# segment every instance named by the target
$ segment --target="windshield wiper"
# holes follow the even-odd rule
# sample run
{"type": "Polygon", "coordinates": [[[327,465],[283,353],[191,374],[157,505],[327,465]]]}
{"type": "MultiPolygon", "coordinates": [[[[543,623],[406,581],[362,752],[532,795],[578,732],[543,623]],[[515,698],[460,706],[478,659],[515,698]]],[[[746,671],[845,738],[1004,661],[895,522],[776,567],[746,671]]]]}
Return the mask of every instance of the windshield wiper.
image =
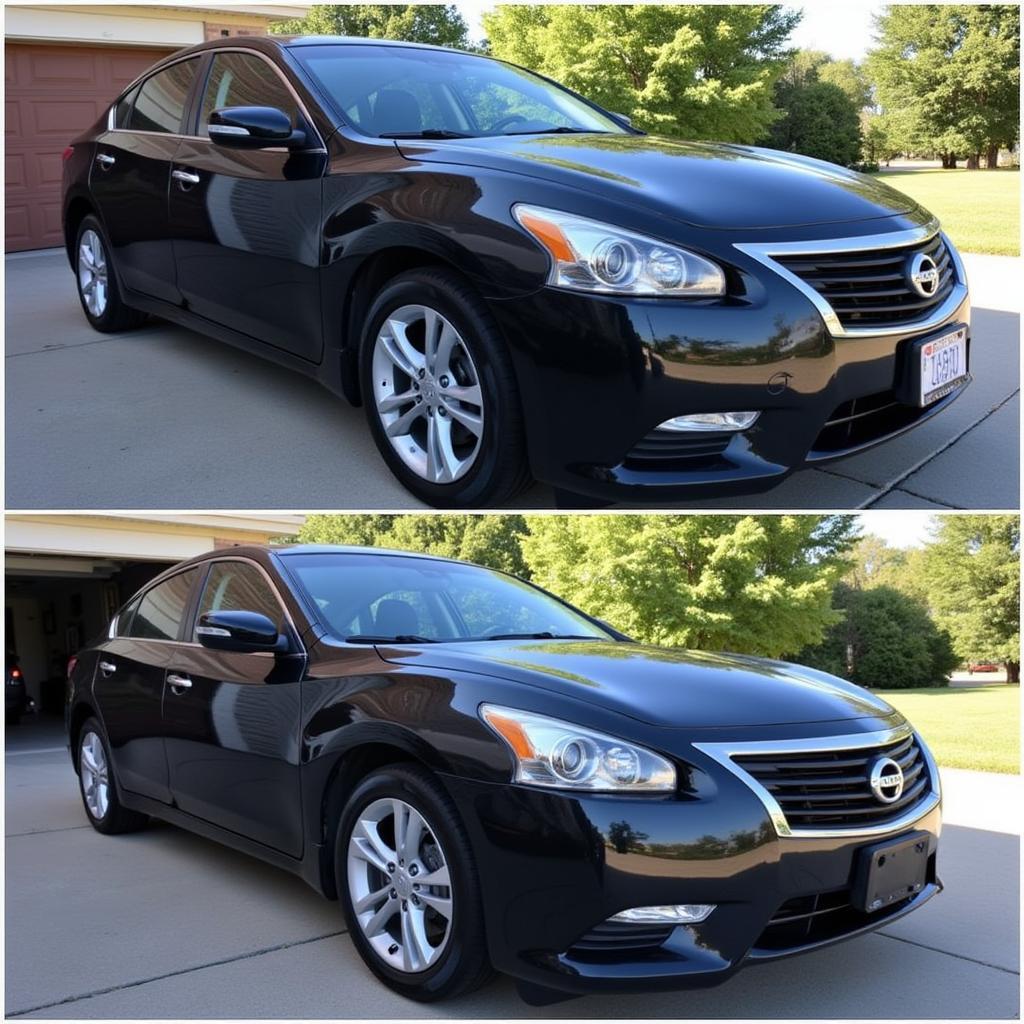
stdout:
{"type": "Polygon", "coordinates": [[[392,139],[458,139],[475,137],[467,133],[437,128],[429,128],[418,131],[398,132],[389,132],[383,133],[378,137],[392,139]]]}
{"type": "Polygon", "coordinates": [[[392,636],[358,635],[352,635],[345,638],[345,642],[370,644],[385,643],[400,643],[404,644],[437,643],[437,640],[413,634],[401,634],[392,636]]]}
{"type": "Polygon", "coordinates": [[[602,638],[591,635],[556,634],[549,631],[529,632],[498,634],[466,638],[471,641],[495,641],[525,639],[549,639],[572,640],[598,640],[602,638]]]}
{"type": "Polygon", "coordinates": [[[505,135],[520,135],[543,134],[566,134],[570,133],[587,134],[611,134],[610,132],[602,130],[565,126],[551,127],[553,128],[514,132],[505,132],[500,134],[505,135]]]}

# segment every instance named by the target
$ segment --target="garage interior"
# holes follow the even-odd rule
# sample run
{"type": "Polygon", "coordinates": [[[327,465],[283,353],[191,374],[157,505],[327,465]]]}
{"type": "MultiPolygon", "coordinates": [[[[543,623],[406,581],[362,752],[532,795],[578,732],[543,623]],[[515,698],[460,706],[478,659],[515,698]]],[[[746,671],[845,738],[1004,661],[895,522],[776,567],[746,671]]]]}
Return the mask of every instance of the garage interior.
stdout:
{"type": "Polygon", "coordinates": [[[105,630],[113,614],[133,593],[174,561],[131,561],[97,557],[8,554],[5,564],[5,654],[16,656],[26,682],[27,694],[35,704],[36,714],[23,717],[23,727],[62,720],[66,669],[69,657],[105,630]]]}

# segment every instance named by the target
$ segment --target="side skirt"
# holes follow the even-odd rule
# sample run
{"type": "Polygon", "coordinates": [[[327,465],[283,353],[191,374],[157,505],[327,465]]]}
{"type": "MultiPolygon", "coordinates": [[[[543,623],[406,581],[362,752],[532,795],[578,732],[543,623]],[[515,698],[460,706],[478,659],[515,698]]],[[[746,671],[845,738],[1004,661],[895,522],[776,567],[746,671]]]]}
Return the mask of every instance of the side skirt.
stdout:
{"type": "Polygon", "coordinates": [[[320,874],[320,846],[313,846],[312,855],[296,859],[250,839],[184,812],[172,806],[150,798],[129,792],[118,786],[119,800],[126,807],[162,820],[283,869],[300,877],[316,891],[325,897],[320,874]]]}

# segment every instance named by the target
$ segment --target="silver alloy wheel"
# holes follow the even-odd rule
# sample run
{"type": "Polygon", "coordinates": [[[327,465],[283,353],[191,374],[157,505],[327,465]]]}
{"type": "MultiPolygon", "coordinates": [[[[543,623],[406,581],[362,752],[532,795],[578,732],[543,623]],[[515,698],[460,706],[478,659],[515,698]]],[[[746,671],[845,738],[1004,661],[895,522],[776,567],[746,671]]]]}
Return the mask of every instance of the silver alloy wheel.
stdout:
{"type": "Polygon", "coordinates": [[[80,747],[80,772],[82,791],[89,812],[95,820],[101,820],[105,817],[109,804],[109,773],[107,760],[102,742],[96,734],[90,731],[82,739],[80,747]]]}
{"type": "Polygon", "coordinates": [[[434,964],[447,946],[452,930],[453,900],[448,863],[435,832],[418,810],[398,798],[376,800],[362,811],[348,841],[347,866],[349,893],[360,928],[378,956],[392,968],[407,973],[420,973],[434,964]]]}
{"type": "Polygon", "coordinates": [[[466,345],[452,324],[437,311],[419,304],[399,307],[386,319],[375,340],[372,363],[374,400],[380,419],[391,445],[407,467],[423,479],[436,484],[450,484],[468,473],[479,453],[484,429],[484,412],[480,377],[466,345]]]}
{"type": "Polygon", "coordinates": [[[80,291],[89,313],[96,318],[101,317],[106,309],[108,294],[108,270],[105,249],[102,241],[96,232],[90,229],[84,232],[80,240],[78,259],[78,275],[80,291]]]}

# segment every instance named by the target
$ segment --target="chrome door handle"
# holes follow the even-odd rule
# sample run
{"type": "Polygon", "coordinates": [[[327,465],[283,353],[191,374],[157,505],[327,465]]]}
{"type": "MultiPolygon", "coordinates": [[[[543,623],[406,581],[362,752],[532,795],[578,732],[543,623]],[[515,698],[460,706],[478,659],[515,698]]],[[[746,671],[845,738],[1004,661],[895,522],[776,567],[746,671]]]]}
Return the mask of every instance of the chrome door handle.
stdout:
{"type": "Polygon", "coordinates": [[[116,670],[116,664],[108,661],[100,661],[98,667],[105,677],[113,674],[116,670]]]}
{"type": "Polygon", "coordinates": [[[200,178],[199,174],[179,169],[172,170],[172,177],[183,185],[194,185],[200,183],[200,178]]]}
{"type": "Polygon", "coordinates": [[[116,159],[114,156],[104,153],[100,153],[95,156],[96,161],[100,164],[103,169],[108,169],[116,163],[116,159]]]}
{"type": "Polygon", "coordinates": [[[174,689],[187,689],[192,687],[192,681],[188,677],[173,673],[167,674],[167,683],[174,689]]]}

